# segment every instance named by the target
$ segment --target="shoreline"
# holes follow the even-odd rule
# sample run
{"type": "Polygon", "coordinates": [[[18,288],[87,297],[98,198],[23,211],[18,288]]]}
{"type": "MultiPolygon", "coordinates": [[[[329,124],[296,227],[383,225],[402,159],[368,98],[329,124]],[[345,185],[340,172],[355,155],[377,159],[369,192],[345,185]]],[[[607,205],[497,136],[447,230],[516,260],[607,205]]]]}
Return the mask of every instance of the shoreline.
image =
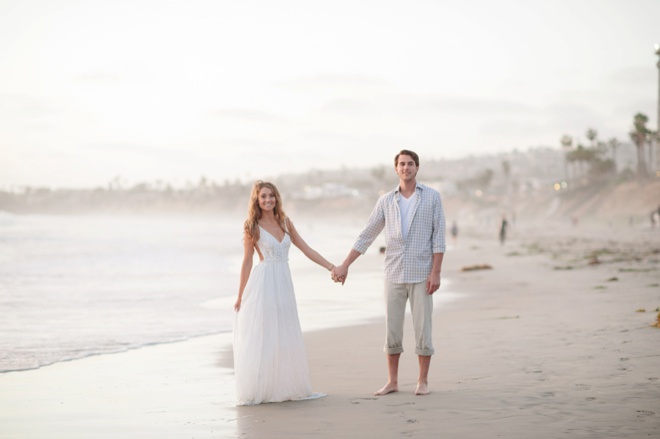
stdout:
{"type": "MultiPolygon", "coordinates": [[[[413,396],[417,370],[413,349],[411,319],[407,317],[398,393],[377,398],[371,395],[386,379],[382,316],[354,326],[304,331],[313,389],[329,395],[318,400],[235,407],[231,366],[231,332],[113,354],[96,356],[18,373],[0,374],[0,434],[4,438],[54,438],[209,437],[246,438],[363,437],[366,432],[384,438],[443,436],[461,438],[483,436],[555,438],[562,435],[583,438],[638,438],[656,434],[660,428],[660,357],[656,352],[660,330],[649,326],[660,303],[659,235],[628,234],[613,243],[608,233],[585,240],[575,238],[568,229],[544,230],[514,228],[511,241],[502,248],[495,238],[459,238],[458,246],[446,255],[443,272],[462,299],[436,303],[434,318],[434,342],[436,350],[431,366],[430,380],[431,396],[413,396]],[[588,255],[604,246],[612,251],[601,255],[601,263],[589,265],[588,255]],[[460,271],[464,266],[491,264],[491,270],[460,271]]],[[[355,263],[345,286],[322,284],[327,294],[360,295],[363,285],[350,275],[363,275],[382,288],[382,259],[374,254],[355,263]],[[376,269],[379,276],[365,275],[376,269]]]]}
{"type": "Polygon", "coordinates": [[[127,348],[111,352],[95,352],[80,357],[63,359],[32,367],[19,369],[0,370],[0,377],[4,374],[9,374],[35,371],[64,363],[70,363],[84,360],[95,357],[119,355],[131,352],[160,346],[186,342],[205,337],[222,336],[220,335],[231,333],[231,330],[222,330],[220,331],[211,333],[192,335],[185,338],[167,341],[160,341],[127,348]]]}

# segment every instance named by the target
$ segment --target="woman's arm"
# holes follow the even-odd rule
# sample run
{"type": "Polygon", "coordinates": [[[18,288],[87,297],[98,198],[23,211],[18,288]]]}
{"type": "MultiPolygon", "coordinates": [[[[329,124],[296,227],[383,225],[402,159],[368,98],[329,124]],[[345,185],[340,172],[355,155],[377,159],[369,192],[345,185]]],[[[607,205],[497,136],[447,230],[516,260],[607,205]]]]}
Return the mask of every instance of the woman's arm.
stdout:
{"type": "Polygon", "coordinates": [[[251,272],[253,264],[254,246],[253,240],[246,232],[243,239],[244,249],[244,256],[241,268],[238,297],[234,307],[235,311],[239,311],[241,306],[242,298],[243,293],[251,272]]]}
{"type": "Polygon", "coordinates": [[[316,251],[309,246],[303,239],[297,231],[295,227],[291,221],[287,217],[287,227],[293,244],[302,251],[304,255],[314,262],[330,271],[331,271],[336,267],[331,263],[322,256],[316,251]]]}

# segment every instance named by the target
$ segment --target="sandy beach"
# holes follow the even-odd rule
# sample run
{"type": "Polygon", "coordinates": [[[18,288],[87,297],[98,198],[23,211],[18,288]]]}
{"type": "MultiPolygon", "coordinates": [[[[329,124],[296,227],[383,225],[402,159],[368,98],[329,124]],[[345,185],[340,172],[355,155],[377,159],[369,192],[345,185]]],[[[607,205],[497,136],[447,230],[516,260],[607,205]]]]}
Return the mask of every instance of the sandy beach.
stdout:
{"type": "MultiPolygon", "coordinates": [[[[513,438],[639,438],[660,436],[660,329],[650,326],[656,321],[660,304],[660,230],[556,226],[552,227],[513,227],[511,239],[502,247],[493,234],[464,232],[446,256],[442,274],[452,282],[435,294],[454,293],[460,298],[436,305],[434,332],[435,349],[430,376],[431,396],[414,396],[418,362],[413,353],[412,328],[408,318],[400,372],[400,392],[382,397],[371,396],[386,380],[381,318],[361,325],[306,332],[306,344],[314,389],[329,395],[319,400],[240,407],[233,406],[230,334],[214,335],[112,355],[102,355],[28,371],[0,374],[0,436],[4,438],[196,438],[417,437],[473,438],[483,436],[513,438]],[[478,265],[489,265],[490,269],[463,270],[478,265]]],[[[372,250],[352,266],[350,276],[382,272],[382,256],[372,250]]],[[[351,283],[350,277],[345,286],[323,284],[329,294],[358,295],[366,282],[351,283]]],[[[374,288],[380,288],[382,281],[373,281],[374,288]]]]}

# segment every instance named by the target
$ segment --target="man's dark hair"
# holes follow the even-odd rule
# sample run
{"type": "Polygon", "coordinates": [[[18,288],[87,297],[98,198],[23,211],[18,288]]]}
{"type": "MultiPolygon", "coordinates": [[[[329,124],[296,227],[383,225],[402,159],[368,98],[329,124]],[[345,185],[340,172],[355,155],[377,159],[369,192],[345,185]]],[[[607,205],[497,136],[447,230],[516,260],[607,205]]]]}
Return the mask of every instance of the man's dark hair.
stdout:
{"type": "Polygon", "coordinates": [[[401,150],[395,157],[395,161],[394,159],[395,168],[398,164],[398,159],[400,155],[407,155],[411,156],[415,163],[418,168],[419,166],[419,157],[415,152],[408,150],[403,149],[405,150],[401,150]]]}

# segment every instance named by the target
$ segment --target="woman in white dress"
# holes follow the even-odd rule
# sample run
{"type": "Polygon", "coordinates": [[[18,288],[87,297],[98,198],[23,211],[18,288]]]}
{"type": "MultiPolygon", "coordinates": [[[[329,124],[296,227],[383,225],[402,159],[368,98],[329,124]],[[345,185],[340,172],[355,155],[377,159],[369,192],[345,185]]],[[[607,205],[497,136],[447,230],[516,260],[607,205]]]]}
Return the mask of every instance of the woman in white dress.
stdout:
{"type": "Polygon", "coordinates": [[[331,271],[336,267],[306,244],[284,212],[279,192],[273,183],[257,181],[253,187],[250,199],[247,219],[244,225],[244,257],[241,270],[238,297],[234,307],[236,312],[234,328],[234,367],[238,405],[254,405],[267,402],[308,399],[324,396],[323,394],[313,392],[310,382],[305,349],[298,316],[292,280],[288,263],[288,253],[291,242],[297,247],[312,261],[331,271]],[[256,250],[260,261],[253,269],[253,257],[256,250]]]}

